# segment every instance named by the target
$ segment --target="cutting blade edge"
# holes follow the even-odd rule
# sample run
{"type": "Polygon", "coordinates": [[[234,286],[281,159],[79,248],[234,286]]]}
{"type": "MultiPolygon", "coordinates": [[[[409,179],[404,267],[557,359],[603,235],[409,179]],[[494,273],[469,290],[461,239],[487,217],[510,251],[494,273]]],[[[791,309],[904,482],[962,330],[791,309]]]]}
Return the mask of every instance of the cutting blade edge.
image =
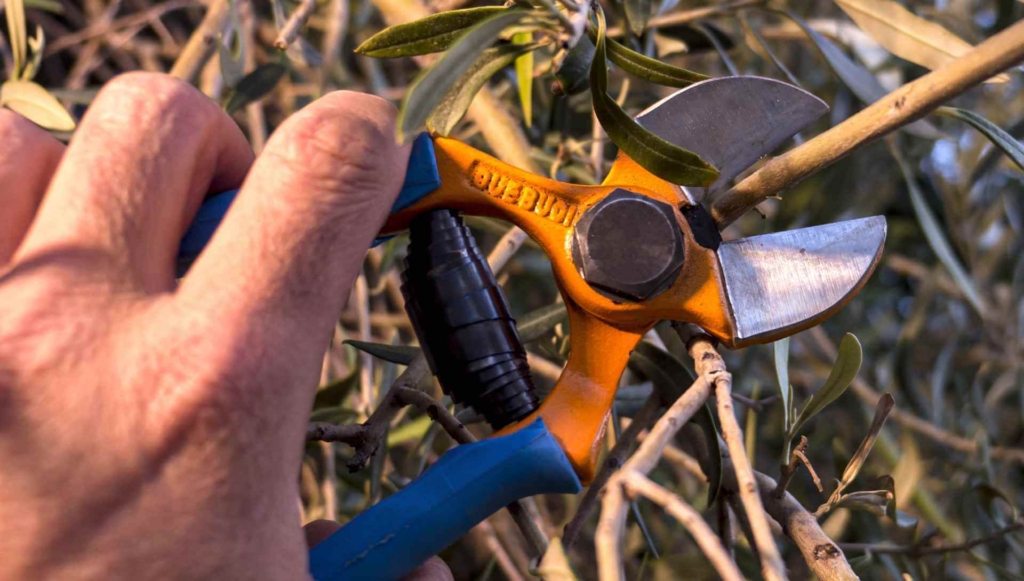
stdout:
{"type": "Polygon", "coordinates": [[[734,318],[736,333],[731,345],[736,347],[775,340],[820,323],[843,307],[866,282],[880,260],[886,234],[886,222],[882,215],[723,242],[718,251],[725,291],[734,318]]]}
{"type": "MultiPolygon", "coordinates": [[[[720,176],[705,192],[711,194],[726,186],[730,181],[760,158],[776,149],[787,140],[828,111],[827,103],[807,91],[777,80],[754,76],[730,76],[705,80],[675,92],[637,115],[635,119],[642,126],[665,140],[696,153],[719,170],[720,176]]],[[[705,196],[704,188],[687,188],[698,201],[705,196]]]]}

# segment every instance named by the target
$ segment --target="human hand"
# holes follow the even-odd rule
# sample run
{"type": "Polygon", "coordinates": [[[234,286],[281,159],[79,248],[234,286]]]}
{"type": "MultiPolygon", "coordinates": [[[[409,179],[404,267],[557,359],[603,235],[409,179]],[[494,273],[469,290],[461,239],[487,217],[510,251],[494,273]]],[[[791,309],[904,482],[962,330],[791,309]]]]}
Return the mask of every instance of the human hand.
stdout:
{"type": "MultiPolygon", "coordinates": [[[[298,112],[278,128],[257,161],[238,127],[215,104],[188,85],[166,76],[134,73],[113,79],[97,96],[67,147],[16,114],[0,109],[0,551],[0,579],[306,579],[307,544],[297,518],[298,475],[306,425],[323,353],[367,249],[386,217],[402,181],[409,148],[394,144],[394,108],[378,98],[354,93],[332,93],[298,112]],[[212,241],[179,285],[173,276],[178,244],[206,193],[240,187],[241,191],[212,241]]],[[[450,579],[447,569],[433,563],[417,579],[450,579]]],[[[321,523],[309,542],[326,537],[321,523]]]]}

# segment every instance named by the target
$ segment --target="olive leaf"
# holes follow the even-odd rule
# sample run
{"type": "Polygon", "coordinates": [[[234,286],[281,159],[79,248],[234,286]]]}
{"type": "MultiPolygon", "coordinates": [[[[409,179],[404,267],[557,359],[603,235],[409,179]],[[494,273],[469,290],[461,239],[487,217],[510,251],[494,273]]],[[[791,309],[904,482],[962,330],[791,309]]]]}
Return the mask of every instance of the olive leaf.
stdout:
{"type": "Polygon", "coordinates": [[[671,65],[649,57],[632,50],[612,39],[606,39],[608,60],[627,73],[660,85],[677,88],[683,88],[700,81],[708,79],[708,76],[671,65]]]}
{"type": "Polygon", "coordinates": [[[555,80],[555,92],[565,95],[574,95],[585,91],[589,86],[589,76],[595,50],[594,43],[586,36],[582,36],[575,45],[566,52],[563,59],[554,72],[555,80]]]}
{"type": "Polygon", "coordinates": [[[913,208],[919,223],[931,247],[963,292],[968,300],[978,313],[984,318],[987,312],[987,306],[980,294],[972,278],[961,264],[951,244],[946,237],[937,219],[929,207],[917,183],[913,173],[897,149],[890,148],[903,173],[913,208]]]}
{"type": "Polygon", "coordinates": [[[21,72],[26,63],[27,33],[23,0],[5,0],[5,13],[8,29],[10,46],[13,62],[13,69],[10,76],[11,80],[21,80],[21,72]]]}
{"type": "Polygon", "coordinates": [[[862,362],[862,346],[855,335],[847,333],[840,343],[837,357],[829,376],[820,390],[807,402],[794,423],[793,429],[789,433],[791,439],[797,434],[806,422],[812,418],[845,392],[856,376],[860,369],[862,362]]]}
{"type": "Polygon", "coordinates": [[[244,76],[244,67],[246,52],[246,48],[243,36],[239,32],[240,27],[236,2],[232,1],[229,6],[230,12],[225,30],[221,33],[218,44],[219,63],[224,83],[229,87],[236,87],[244,76]]]}
{"type": "Polygon", "coordinates": [[[519,319],[517,329],[521,341],[525,343],[539,338],[560,323],[567,321],[568,315],[565,305],[561,303],[555,303],[530,312],[519,319]]]}
{"type": "MultiPolygon", "coordinates": [[[[515,63],[519,99],[526,127],[532,125],[532,95],[533,83],[534,55],[531,50],[516,58],[515,63]]],[[[533,40],[533,32],[522,32],[515,34],[512,38],[512,43],[520,45],[530,45],[533,40]]]]}
{"type": "Polygon", "coordinates": [[[417,347],[368,342],[348,339],[342,343],[348,345],[382,360],[402,365],[407,365],[421,353],[421,349],[417,347]]]}
{"type": "Polygon", "coordinates": [[[1008,156],[1017,166],[1024,170],[1024,145],[1007,132],[980,115],[974,112],[958,108],[944,106],[937,109],[936,114],[943,116],[958,119],[969,124],[981,133],[1008,156]]]}
{"type": "MultiPolygon", "coordinates": [[[[973,46],[940,25],[917,16],[898,3],[890,0],[835,0],[836,4],[863,30],[890,52],[901,58],[933,70],[941,67],[972,50],[973,46]]],[[[1003,73],[986,82],[1007,82],[1010,78],[1003,73]]]]}
{"type": "Polygon", "coordinates": [[[268,63],[260,66],[243,77],[238,84],[225,100],[224,108],[227,113],[232,114],[245,106],[262,98],[271,92],[288,71],[288,67],[280,63],[268,63]]]}
{"type": "Polygon", "coordinates": [[[624,0],[623,5],[625,10],[625,14],[631,31],[634,35],[639,36],[644,32],[651,13],[652,4],[652,0],[624,0]]]}
{"type": "Polygon", "coordinates": [[[388,447],[404,444],[415,440],[418,441],[423,439],[433,422],[431,418],[427,415],[423,415],[413,420],[406,422],[388,432],[387,443],[388,447]]]}
{"type": "Polygon", "coordinates": [[[356,53],[375,58],[389,58],[407,56],[415,56],[445,51],[468,29],[490,18],[510,11],[503,7],[482,7],[447,11],[432,15],[413,22],[392,26],[372,36],[355,49],[356,53]]]}
{"type": "Polygon", "coordinates": [[[1000,522],[1000,516],[996,501],[1001,501],[1010,511],[1009,521],[1016,521],[1018,517],[1018,513],[1011,498],[996,487],[985,483],[979,483],[974,485],[973,490],[979,497],[982,506],[992,520],[1001,525],[1006,524],[1000,522]]]}
{"type": "Polygon", "coordinates": [[[75,121],[59,101],[44,88],[36,83],[26,80],[9,80],[0,85],[0,107],[6,107],[20,114],[44,128],[55,131],[69,132],[75,130],[75,121]]]}
{"type": "Polygon", "coordinates": [[[58,0],[24,0],[24,6],[27,8],[32,8],[56,14],[64,14],[64,4],[58,0]]]}
{"type": "Polygon", "coordinates": [[[831,504],[831,508],[844,508],[863,511],[880,516],[886,516],[888,506],[894,495],[886,490],[875,490],[873,491],[860,491],[842,495],[837,502],[831,504]]]}
{"type": "MultiPolygon", "coordinates": [[[[788,372],[789,352],[789,337],[787,337],[772,343],[774,363],[778,385],[783,406],[784,431],[790,430],[790,385],[788,372]]],[[[785,458],[788,460],[788,453],[785,458]]]]}
{"type": "MultiPolygon", "coordinates": [[[[631,354],[628,364],[629,368],[651,380],[664,398],[672,401],[681,396],[690,386],[694,378],[693,374],[680,360],[651,343],[641,342],[631,354]]],[[[706,447],[706,462],[702,462],[702,468],[709,480],[709,490],[708,505],[712,504],[716,498],[721,486],[722,476],[722,454],[719,444],[719,435],[710,409],[705,404],[690,420],[700,428],[706,447]]]]}
{"type": "MultiPolygon", "coordinates": [[[[888,92],[879,82],[876,77],[865,68],[855,62],[842,50],[828,38],[816,30],[794,13],[788,10],[771,10],[789,18],[802,29],[825,59],[830,68],[861,102],[869,105],[886,96],[888,92]]],[[[921,119],[900,128],[911,134],[926,139],[935,140],[944,136],[933,124],[921,119]]]]}
{"type": "Polygon", "coordinates": [[[451,88],[472,68],[477,58],[501,33],[507,27],[520,21],[530,12],[526,10],[514,9],[506,9],[480,22],[461,35],[454,45],[431,67],[423,71],[413,82],[408,90],[401,106],[396,126],[397,138],[402,141],[420,130],[451,88]]]}
{"type": "Polygon", "coordinates": [[[510,65],[524,54],[530,54],[538,45],[534,44],[530,45],[508,44],[485,50],[455,84],[446,93],[427,118],[426,125],[431,131],[443,136],[447,136],[463,116],[477,93],[495,73],[510,65]]]}
{"type": "Polygon", "coordinates": [[[865,437],[844,470],[840,484],[849,485],[856,477],[870,452],[885,422],[895,405],[895,401],[891,394],[885,393],[879,400],[876,406],[875,414],[865,437]]]}
{"type": "Polygon", "coordinates": [[[639,164],[653,174],[675,184],[694,186],[708,186],[717,179],[719,172],[696,154],[673,144],[644,129],[626,114],[613,98],[607,94],[608,74],[606,59],[605,19],[602,10],[597,10],[598,29],[595,53],[590,72],[590,81],[594,111],[601,125],[614,143],[639,164]]]}

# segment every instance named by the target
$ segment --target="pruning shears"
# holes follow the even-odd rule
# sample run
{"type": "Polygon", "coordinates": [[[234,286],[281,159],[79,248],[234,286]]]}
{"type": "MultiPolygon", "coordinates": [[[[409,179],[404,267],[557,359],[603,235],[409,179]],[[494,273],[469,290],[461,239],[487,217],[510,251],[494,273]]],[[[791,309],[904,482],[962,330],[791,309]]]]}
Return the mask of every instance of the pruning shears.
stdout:
{"type": "MultiPolygon", "coordinates": [[[[560,183],[508,165],[457,140],[423,135],[415,141],[405,183],[381,234],[382,238],[412,228],[405,291],[412,304],[408,312],[433,369],[443,386],[454,362],[472,361],[454,377],[481,377],[491,400],[487,419],[499,430],[490,438],[451,449],[410,485],[362,513],[310,552],[310,571],[317,581],[348,579],[397,579],[450,544],[492,513],[520,498],[545,493],[574,493],[594,478],[600,446],[621,375],[633,348],[663,318],[695,324],[730,348],[772,341],[816,325],[841,309],[863,286],[878,263],[886,233],[885,218],[878,216],[725,242],[701,201],[826,112],[826,104],[803,89],[758,76],[711,78],[678,91],[638,115],[635,121],[662,138],[696,153],[720,170],[720,177],[708,188],[681,187],[658,178],[621,151],[603,183],[595,186],[560,183]],[[453,211],[502,219],[521,227],[546,253],[567,309],[571,331],[569,359],[556,385],[542,403],[532,396],[523,352],[505,303],[453,211]],[[492,353],[462,353],[490,346],[492,353]],[[429,295],[433,307],[416,303],[429,295]]],[[[182,265],[199,254],[230,205],[234,191],[209,197],[181,245],[182,265]]]]}

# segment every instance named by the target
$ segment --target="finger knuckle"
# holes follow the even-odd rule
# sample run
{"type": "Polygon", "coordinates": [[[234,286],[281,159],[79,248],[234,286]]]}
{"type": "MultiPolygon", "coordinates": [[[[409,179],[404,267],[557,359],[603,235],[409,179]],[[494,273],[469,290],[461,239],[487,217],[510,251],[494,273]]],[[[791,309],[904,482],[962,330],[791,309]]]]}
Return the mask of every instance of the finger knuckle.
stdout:
{"type": "Polygon", "coordinates": [[[330,189],[354,193],[385,184],[395,171],[391,166],[396,162],[399,149],[394,136],[394,109],[388,102],[373,96],[349,92],[339,92],[330,94],[289,119],[279,132],[276,147],[267,147],[284,163],[330,189]]]}
{"type": "Polygon", "coordinates": [[[104,123],[142,127],[175,123],[206,124],[213,120],[217,110],[214,103],[192,86],[179,79],[163,74],[144,72],[132,72],[117,76],[104,86],[87,114],[86,120],[91,116],[100,118],[104,123]]]}

